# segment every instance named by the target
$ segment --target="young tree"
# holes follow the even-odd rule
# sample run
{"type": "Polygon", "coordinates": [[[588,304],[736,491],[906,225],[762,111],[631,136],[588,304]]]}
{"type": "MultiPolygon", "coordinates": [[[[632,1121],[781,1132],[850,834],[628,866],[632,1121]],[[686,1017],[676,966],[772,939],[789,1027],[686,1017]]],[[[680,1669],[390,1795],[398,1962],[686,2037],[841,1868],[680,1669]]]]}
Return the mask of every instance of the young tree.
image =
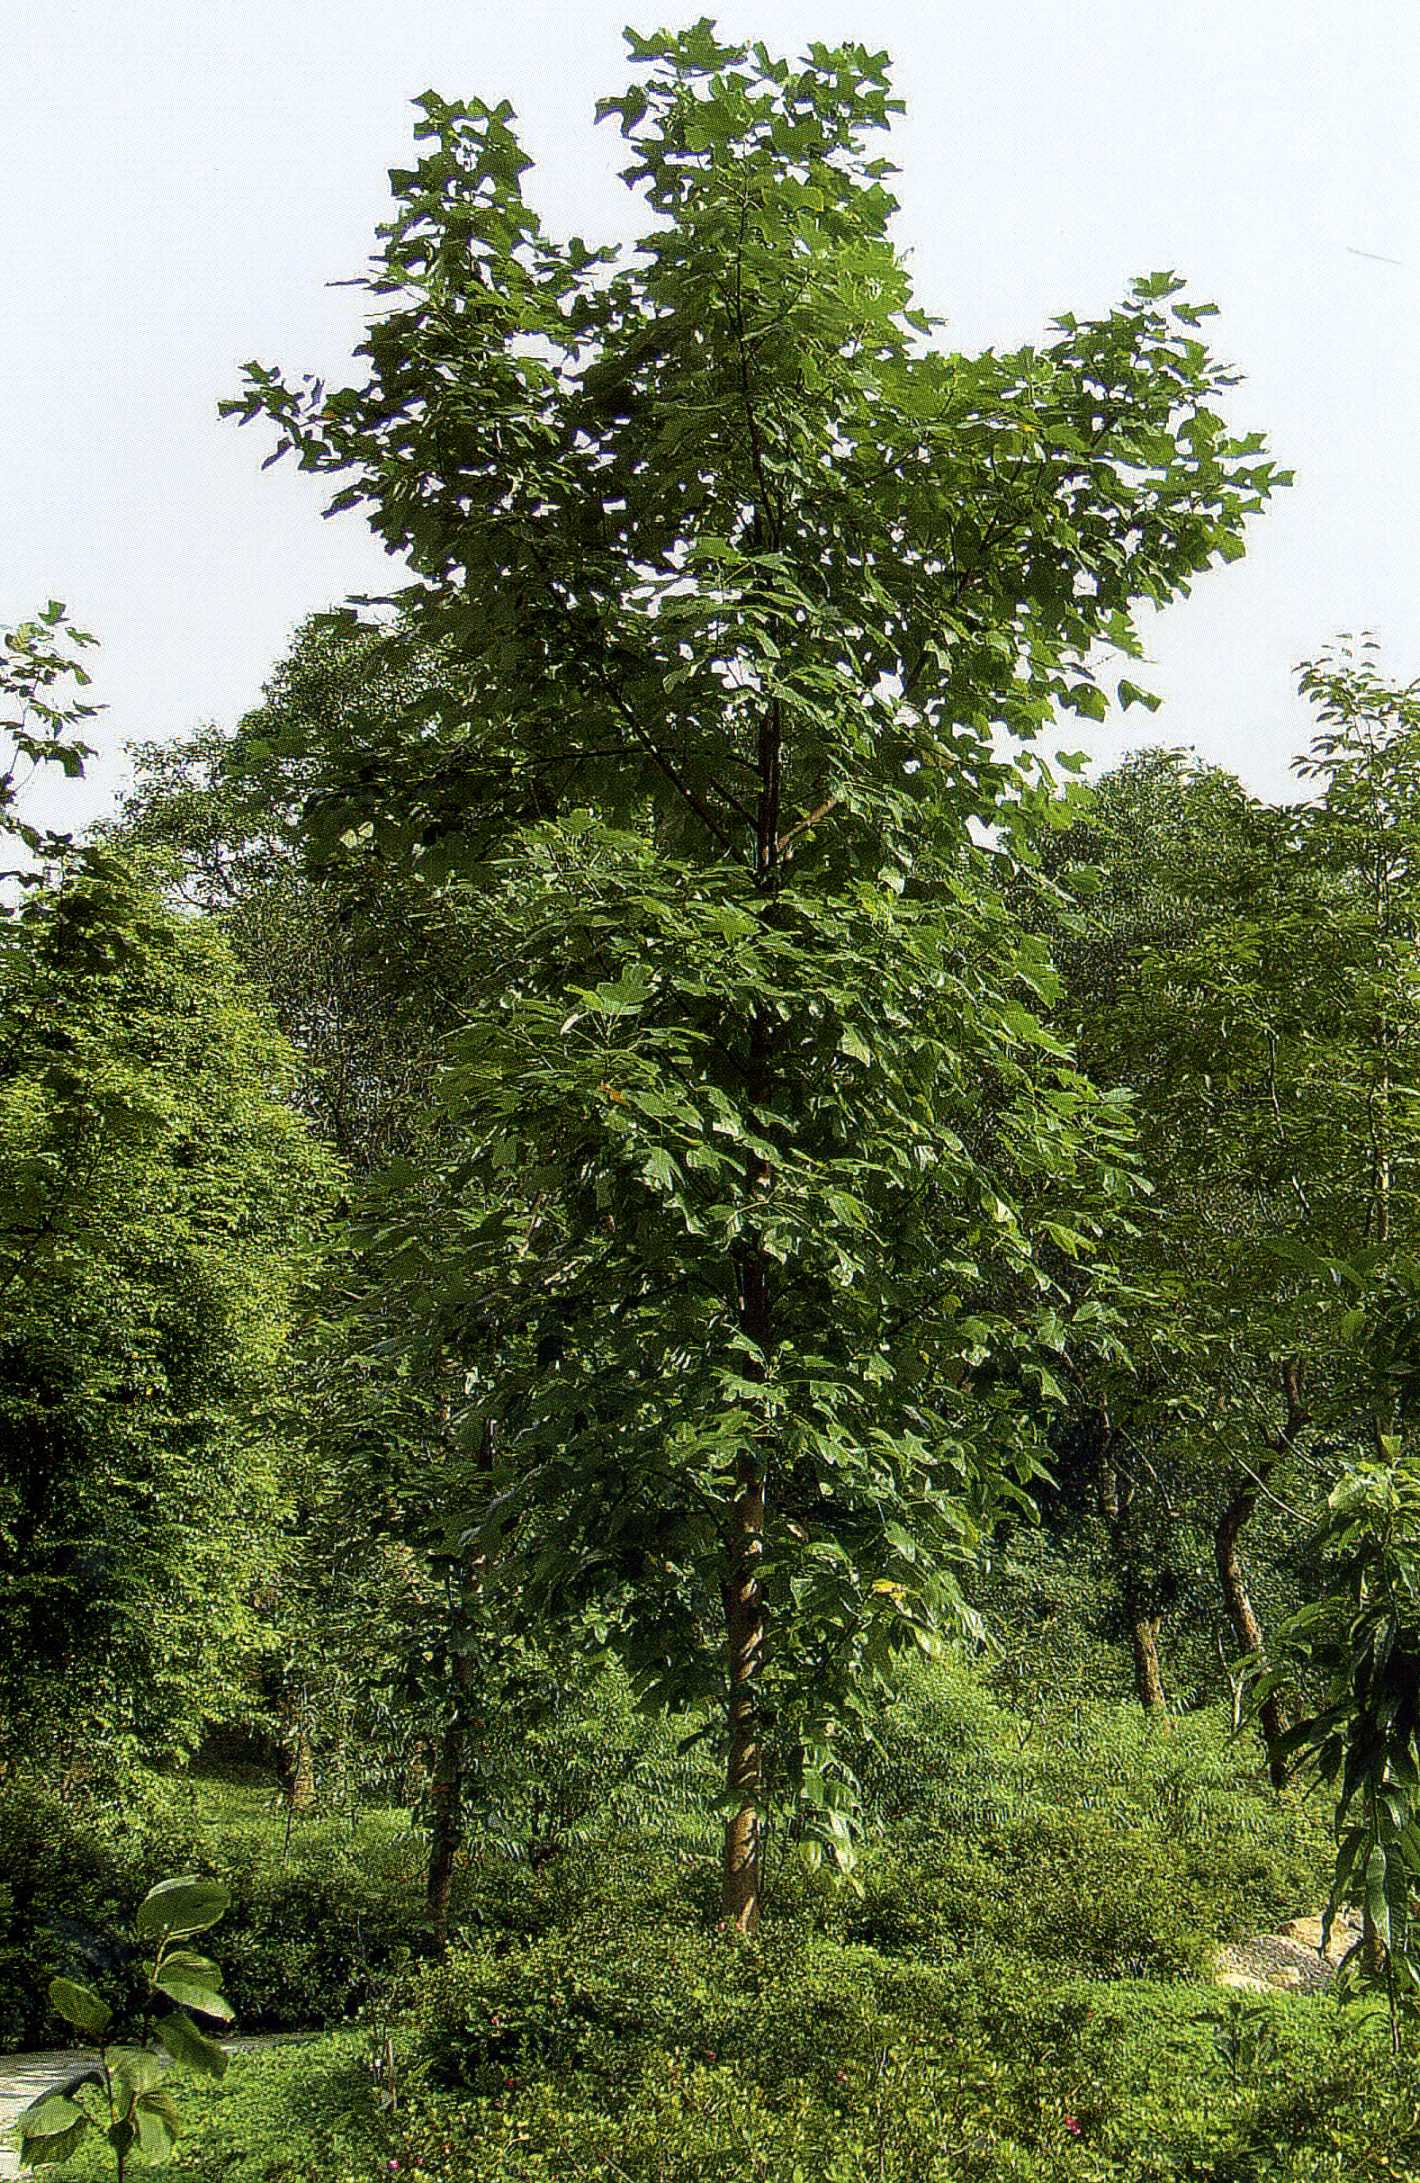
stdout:
{"type": "Polygon", "coordinates": [[[450,672],[396,713],[370,711],[314,753],[303,826],[314,856],[366,842],[464,903],[478,939],[477,995],[441,1091],[461,1137],[457,1161],[413,1178],[399,1264],[468,1365],[470,1433],[499,1421],[492,1523],[525,1605],[598,1597],[648,1690],[720,1705],[726,1733],[725,1916],[755,1924],[768,1741],[787,1749],[809,1796],[833,1801],[833,1723],[901,1644],[959,1624],[958,1571],[1004,1485],[1033,1468],[1031,1409],[1066,1332],[1067,1270],[1090,1257],[1118,1193],[1122,1116],[1093,1095],[1036,1013],[1053,988],[1048,962],[1003,905],[999,881],[1049,818],[1049,790],[1018,751],[1061,706],[1100,715],[1099,646],[1137,651],[1129,615],[1226,557],[1278,479],[1256,439],[1232,439],[1211,404],[1227,382],[1166,275],[1097,323],[1064,319],[1043,348],[969,358],[941,349],[890,242],[890,168],[872,142],[894,111],[883,55],[816,45],[800,64],[720,41],[708,24],[630,41],[640,79],[600,111],[618,118],[652,225],[629,253],[554,240],[525,199],[510,108],[424,98],[419,164],[394,178],[398,203],[372,274],[366,377],[336,391],[252,365],[238,413],[260,418],[409,564],[390,661],[437,644],[450,672]]]}

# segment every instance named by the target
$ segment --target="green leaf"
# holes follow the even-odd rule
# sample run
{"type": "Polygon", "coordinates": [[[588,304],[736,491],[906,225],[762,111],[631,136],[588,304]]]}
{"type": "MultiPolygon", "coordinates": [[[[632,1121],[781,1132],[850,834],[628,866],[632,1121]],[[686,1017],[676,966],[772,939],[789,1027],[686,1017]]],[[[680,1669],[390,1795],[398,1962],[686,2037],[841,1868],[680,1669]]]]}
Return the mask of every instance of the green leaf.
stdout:
{"type": "Polygon", "coordinates": [[[234,2012],[220,1992],[203,1980],[174,1971],[166,1964],[153,1982],[157,1990],[186,2007],[225,2022],[232,2022],[234,2012]]]}
{"type": "Polygon", "coordinates": [[[18,2127],[23,2137],[39,2139],[61,2134],[87,2119],[84,2110],[64,2092],[52,2091],[43,2095],[20,2113],[18,2127]]]}
{"type": "Polygon", "coordinates": [[[154,2027],[155,2036],[175,2061],[206,2077],[219,2078],[225,2074],[229,2057],[223,2048],[199,2030],[185,2011],[179,2008],[158,2019],[154,2027]]]}
{"type": "Polygon", "coordinates": [[[77,2148],[92,2125],[90,2119],[81,2113],[80,2118],[64,2131],[39,2138],[33,2138],[20,2133],[20,2157],[22,2166],[28,2169],[40,2168],[64,2163],[77,2148]]]}
{"type": "Polygon", "coordinates": [[[633,970],[614,981],[583,992],[581,996],[590,1010],[599,1014],[616,1016],[635,1013],[643,1007],[652,990],[652,981],[645,973],[633,970]]]}
{"type": "Polygon", "coordinates": [[[51,1980],[48,1991],[50,2001],[57,2013],[69,2024],[96,2039],[101,2038],[112,2020],[112,2011],[108,2004],[88,1986],[61,1976],[51,1980]]]}
{"type": "Polygon", "coordinates": [[[154,1887],[144,1899],[135,1917],[135,1929],[142,1938],[169,1936],[185,1937],[206,1930],[222,1917],[229,1905],[229,1892],[221,1883],[190,1874],[166,1881],[154,1887]]]}
{"type": "Polygon", "coordinates": [[[1371,1850],[1366,1863],[1364,1885],[1366,1908],[1383,1944],[1388,1946],[1390,1941],[1390,1912],[1387,1891],[1388,1857],[1384,1847],[1377,1843],[1371,1850]]]}
{"type": "Polygon", "coordinates": [[[667,1190],[673,1188],[677,1180],[677,1171],[669,1153],[661,1147],[653,1147],[647,1156],[645,1164],[646,1177],[659,1188],[667,1190]]]}
{"type": "Polygon", "coordinates": [[[174,1948],[166,1951],[161,1958],[161,1968],[164,1975],[175,1974],[194,1979],[211,1990],[219,1991],[223,1984],[223,1974],[219,1966],[213,1959],[192,1950],[174,1948]]]}
{"type": "Polygon", "coordinates": [[[157,2161],[167,2160],[180,2130],[180,2118],[175,2102],[167,2091],[159,2089],[145,2092],[136,2103],[133,2116],[140,2151],[146,2159],[157,2161]]]}
{"type": "Polygon", "coordinates": [[[122,2096],[120,2104],[127,2109],[140,2094],[160,2085],[162,2077],[162,2064],[159,2057],[148,2048],[125,2047],[109,2051],[108,2060],[112,2080],[122,2096]]]}

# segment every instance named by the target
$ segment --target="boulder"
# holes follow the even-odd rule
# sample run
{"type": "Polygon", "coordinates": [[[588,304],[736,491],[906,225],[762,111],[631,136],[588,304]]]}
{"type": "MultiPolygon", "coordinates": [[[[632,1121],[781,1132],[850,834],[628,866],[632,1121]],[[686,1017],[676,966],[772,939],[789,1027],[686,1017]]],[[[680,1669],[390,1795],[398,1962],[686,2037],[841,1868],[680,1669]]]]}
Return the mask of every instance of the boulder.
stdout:
{"type": "Polygon", "coordinates": [[[1332,1983],[1342,1960],[1360,1937],[1359,1925],[1346,1916],[1335,1919],[1325,1952],[1321,1948],[1322,1918],[1318,1915],[1287,1920],[1276,1932],[1258,1935],[1220,1948],[1215,1964],[1215,1983],[1237,1989],[1263,1992],[1271,1990],[1310,1993],[1323,1990],[1332,1983]]]}

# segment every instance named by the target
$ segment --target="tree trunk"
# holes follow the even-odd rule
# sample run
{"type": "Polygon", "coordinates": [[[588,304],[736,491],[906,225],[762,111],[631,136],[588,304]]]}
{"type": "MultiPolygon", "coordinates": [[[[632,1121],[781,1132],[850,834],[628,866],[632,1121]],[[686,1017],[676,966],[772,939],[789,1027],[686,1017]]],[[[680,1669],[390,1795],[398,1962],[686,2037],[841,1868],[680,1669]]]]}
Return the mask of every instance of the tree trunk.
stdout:
{"type": "MultiPolygon", "coordinates": [[[[1226,1612],[1239,1652],[1261,1664],[1266,1658],[1262,1628],[1250,1596],[1239,1551],[1239,1539],[1276,1464],[1293,1449],[1297,1437],[1310,1420],[1301,1397],[1300,1363],[1290,1358],[1281,1367],[1281,1384],[1287,1410],[1282,1424],[1265,1438],[1265,1455],[1235,1491],[1220,1516],[1214,1535],[1215,1562],[1226,1612]]],[[[1281,1789],[1288,1777],[1282,1742],[1290,1723],[1283,1695],[1273,1689],[1259,1709],[1258,1720],[1272,1786],[1281,1789]]]]}
{"type": "Polygon", "coordinates": [[[1130,1632],[1136,1696],[1147,1713],[1161,1715],[1166,1712],[1166,1699],[1162,1676],[1158,1639],[1161,1617],[1144,1613],[1136,1604],[1129,1610],[1130,1632]]]}
{"type": "Polygon", "coordinates": [[[763,1657],[764,1604],[756,1567],[762,1548],[764,1508],[763,1485],[752,1462],[742,1459],[732,1524],[739,1563],[726,1591],[729,1686],[729,1738],[726,1788],[737,1802],[725,1824],[722,1894],[722,1916],[737,1930],[751,1935],[758,1928],[761,1908],[762,1856],[760,1800],[764,1783],[756,1687],[763,1657]]]}
{"type": "MultiPolygon", "coordinates": [[[[441,1954],[447,1949],[450,1903],[455,1864],[464,1836],[463,1797],[470,1723],[470,1697],[475,1681],[469,1606],[482,1581],[482,1557],[477,1557],[463,1568],[455,1605],[451,1611],[454,1648],[452,1659],[450,1708],[439,1741],[430,1787],[431,1835],[425,1889],[426,1911],[432,1950],[441,1954]]],[[[478,1468],[484,1474],[492,1469],[496,1445],[496,1428],[492,1419],[485,1419],[479,1443],[478,1468]]],[[[441,1429],[447,1434],[451,1429],[452,1406],[447,1396],[440,1404],[441,1429]]]]}
{"type": "Polygon", "coordinates": [[[280,1729],[279,1770],[282,1792],[288,1815],[307,1811],[315,1799],[316,1790],[312,1742],[305,1690],[288,1680],[280,1692],[278,1715],[280,1729]]]}
{"type": "MultiPolygon", "coordinates": [[[[762,1470],[754,1453],[741,1453],[736,1465],[736,1491],[727,1543],[729,1571],[724,1590],[727,1641],[728,1719],[727,1790],[732,1802],[725,1824],[721,1913],[728,1924],[747,1935],[757,1931],[761,1912],[763,1756],[758,1711],[758,1684],[763,1662],[766,1614],[759,1568],[763,1550],[765,1498],[762,1470]]],[[[752,1248],[742,1275],[742,1323],[762,1353],[767,1354],[770,1324],[767,1266],[761,1252],[752,1248]]]]}
{"type": "MultiPolygon", "coordinates": [[[[726,1543],[725,1601],[728,1684],[727,1813],[722,1876],[722,1915],[733,1930],[753,1935],[760,1923],[763,1868],[762,1813],[764,1770],[758,1688],[764,1658],[766,1607],[760,1574],[765,1530],[765,1481],[761,1453],[755,1449],[740,1452],[736,1465],[736,1492],[726,1543]]],[[[771,914],[779,886],[781,858],[780,821],[784,750],[784,716],[777,692],[762,710],[757,733],[754,868],[756,889],[771,914]]],[[[745,1249],[739,1269],[740,1326],[758,1355],[746,1368],[748,1378],[768,1378],[775,1335],[769,1261],[756,1232],[758,1210],[773,1189],[774,1171],[768,1155],[760,1155],[750,1171],[745,1249]]],[[[741,308],[738,319],[740,383],[755,496],[751,533],[756,552],[780,546],[780,514],[764,459],[754,401],[748,331],[741,308]]],[[[761,1117],[772,1102],[775,1034],[770,1012],[757,1000],[750,1016],[745,1090],[761,1117]]]]}
{"type": "Polygon", "coordinates": [[[453,1664],[453,1697],[451,1711],[442,1733],[430,1790],[431,1812],[431,1838],[426,1880],[426,1910],[432,1947],[438,1954],[447,1950],[450,1902],[455,1862],[463,1837],[463,1789],[468,1729],[466,1700],[472,1681],[472,1660],[466,1650],[456,1654],[453,1664]]]}
{"type": "Polygon", "coordinates": [[[306,1811],[315,1800],[316,1790],[312,1743],[308,1729],[303,1721],[297,1725],[288,1758],[286,1796],[289,1807],[296,1812],[306,1811]]]}
{"type": "Polygon", "coordinates": [[[1099,1454],[1099,1499],[1116,1557],[1123,1607],[1129,1631],[1136,1697],[1150,1715],[1165,1715],[1167,1710],[1158,1641],[1162,1615],[1150,1611],[1139,1582],[1129,1531],[1129,1514],[1134,1491],[1132,1478],[1121,1478],[1114,1460],[1114,1432],[1107,1408],[1098,1412],[1099,1454]]]}
{"type": "MultiPolygon", "coordinates": [[[[1263,1635],[1248,1589],[1238,1550],[1238,1536],[1254,1510],[1258,1488],[1250,1483],[1231,1498],[1217,1525],[1214,1538],[1215,1560],[1226,1611],[1238,1650],[1261,1664],[1265,1659],[1263,1635]]],[[[1281,1744],[1289,1723],[1280,1693],[1272,1689],[1259,1708],[1258,1721],[1272,1786],[1280,1789],[1287,1780],[1287,1767],[1281,1744]]]]}

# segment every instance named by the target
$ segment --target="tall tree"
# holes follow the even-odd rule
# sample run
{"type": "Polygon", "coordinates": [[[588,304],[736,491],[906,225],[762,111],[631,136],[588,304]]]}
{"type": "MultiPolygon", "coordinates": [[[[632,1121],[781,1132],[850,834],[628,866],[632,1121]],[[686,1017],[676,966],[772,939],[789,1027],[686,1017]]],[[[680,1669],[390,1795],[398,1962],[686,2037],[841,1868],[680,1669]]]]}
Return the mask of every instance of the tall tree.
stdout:
{"type": "Polygon", "coordinates": [[[957,1571],[1004,1484],[1033,1467],[1031,1411],[1065,1331],[1069,1268],[1090,1256],[1117,1192],[1121,1117],[1093,1095],[1035,1011],[1053,987],[1047,959],[1003,905],[998,880],[1049,818],[1050,794],[1018,750],[1061,706],[1101,714],[1100,643],[1135,653],[1132,605],[1168,599],[1214,558],[1229,558],[1277,479],[1257,440],[1231,438],[1212,404],[1225,384],[1170,276],[1153,277],[1102,321],[1064,319],[1043,348],[969,358],[942,350],[890,242],[890,167],[872,141],[894,112],[884,55],[815,45],[800,64],[719,41],[708,24],[630,41],[639,81],[600,110],[618,118],[652,224],[628,253],[553,239],[526,200],[510,108],[429,97],[372,276],[366,377],[337,391],[254,364],[238,404],[369,520],[411,571],[388,656],[437,644],[450,671],[440,685],[314,752],[304,830],[315,855],[363,840],[468,903],[483,937],[478,997],[442,1088],[462,1140],[459,1160],[412,1181],[400,1263],[469,1364],[470,1431],[499,1420],[493,1520],[526,1602],[605,1596],[612,1630],[650,1689],[722,1707],[726,1746],[725,1916],[754,1925],[769,1747],[783,1748],[839,1838],[832,1726],[898,1646],[958,1622],[957,1571]]]}

